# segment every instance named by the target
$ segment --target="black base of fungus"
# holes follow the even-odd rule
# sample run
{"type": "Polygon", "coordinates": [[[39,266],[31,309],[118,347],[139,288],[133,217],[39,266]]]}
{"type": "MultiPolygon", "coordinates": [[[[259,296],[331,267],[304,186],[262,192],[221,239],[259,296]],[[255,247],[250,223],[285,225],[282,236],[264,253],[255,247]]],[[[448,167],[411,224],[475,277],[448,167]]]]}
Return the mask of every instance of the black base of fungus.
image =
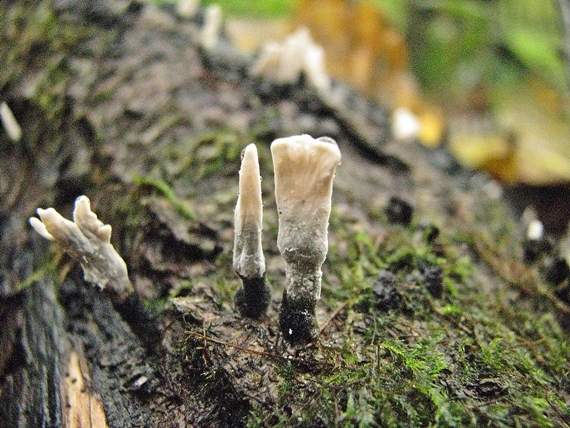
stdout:
{"type": "Polygon", "coordinates": [[[265,314],[270,302],[270,292],[265,281],[265,277],[257,278],[246,278],[240,276],[244,286],[238,290],[235,296],[236,305],[240,313],[244,316],[251,318],[258,319],[265,314]]]}
{"type": "Polygon", "coordinates": [[[157,325],[157,320],[155,315],[148,309],[144,305],[140,297],[137,293],[131,293],[122,299],[112,300],[116,310],[130,327],[133,332],[141,341],[144,347],[151,353],[155,351],[159,346],[161,342],[161,333],[157,325]]]}
{"type": "Polygon", "coordinates": [[[309,343],[316,337],[315,302],[294,302],[287,298],[287,294],[284,291],[279,317],[279,323],[280,329],[286,341],[293,345],[309,343]]]}

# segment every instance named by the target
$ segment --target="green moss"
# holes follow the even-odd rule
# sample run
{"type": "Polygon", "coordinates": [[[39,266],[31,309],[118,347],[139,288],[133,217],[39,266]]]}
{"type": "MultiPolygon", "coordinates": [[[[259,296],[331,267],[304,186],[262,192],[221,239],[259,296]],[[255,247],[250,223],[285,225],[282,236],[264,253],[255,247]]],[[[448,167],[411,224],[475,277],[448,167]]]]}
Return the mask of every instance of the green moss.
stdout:
{"type": "Polygon", "coordinates": [[[55,278],[57,275],[59,263],[60,264],[63,254],[55,249],[46,253],[45,259],[36,270],[27,277],[14,286],[14,291],[17,292],[24,290],[45,277],[51,277],[55,278]]]}
{"type": "MultiPolygon", "coordinates": [[[[382,241],[375,241],[362,232],[350,232],[345,225],[335,219],[333,213],[331,227],[341,242],[351,242],[345,251],[332,246],[327,259],[323,298],[327,306],[344,309],[335,326],[339,339],[323,334],[314,348],[307,350],[299,360],[277,366],[280,378],[279,405],[270,419],[262,409],[254,407],[249,426],[341,426],[354,427],[381,426],[392,427],[425,426],[451,427],[460,426],[555,426],[568,419],[568,387],[570,379],[569,354],[570,345],[557,322],[549,313],[536,318],[536,311],[517,315],[520,308],[505,312],[502,296],[491,293],[480,287],[481,273],[462,249],[463,244],[443,234],[437,243],[426,243],[413,228],[389,227],[382,241]],[[403,302],[393,309],[381,311],[376,307],[372,286],[381,269],[396,274],[403,302]],[[445,287],[441,298],[435,298],[423,287],[420,273],[426,265],[441,268],[445,287]]],[[[513,245],[505,240],[501,245],[513,245]]]]}
{"type": "Polygon", "coordinates": [[[239,168],[241,152],[246,145],[241,142],[249,140],[232,132],[228,132],[222,131],[201,136],[192,147],[191,152],[192,161],[189,167],[193,170],[196,177],[200,179],[215,175],[225,176],[234,175],[237,177],[237,172],[239,168]],[[228,168],[228,166],[234,166],[234,168],[228,168]]]}
{"type": "Polygon", "coordinates": [[[217,4],[222,8],[223,12],[229,15],[264,18],[281,17],[289,15],[293,11],[294,0],[268,0],[256,2],[247,1],[223,0],[206,0],[203,5],[217,4]]]}
{"type": "Polygon", "coordinates": [[[166,198],[175,208],[178,212],[180,214],[189,220],[194,220],[195,216],[176,195],[170,185],[163,180],[149,177],[135,176],[134,179],[135,183],[140,187],[148,187],[156,191],[166,198]]]}
{"type": "Polygon", "coordinates": [[[146,308],[157,312],[157,313],[161,312],[165,308],[170,306],[170,301],[166,298],[156,298],[152,299],[147,299],[143,300],[143,303],[146,308]]]}

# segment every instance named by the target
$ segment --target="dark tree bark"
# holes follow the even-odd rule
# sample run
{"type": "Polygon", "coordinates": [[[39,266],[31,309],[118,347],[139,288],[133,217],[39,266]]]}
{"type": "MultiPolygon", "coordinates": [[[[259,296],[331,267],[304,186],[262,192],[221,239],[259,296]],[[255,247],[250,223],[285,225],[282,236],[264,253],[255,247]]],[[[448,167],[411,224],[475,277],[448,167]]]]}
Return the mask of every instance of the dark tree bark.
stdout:
{"type": "Polygon", "coordinates": [[[24,131],[19,142],[0,132],[0,427],[103,426],[220,426],[271,425],[328,426],[358,419],[349,410],[369,399],[364,377],[334,378],[368,366],[373,351],[386,364],[401,359],[402,373],[394,373],[390,391],[411,407],[369,401],[372,424],[390,425],[390,411],[411,424],[459,423],[501,425],[542,421],[541,417],[568,424],[568,378],[551,379],[568,364],[554,367],[544,362],[552,354],[564,359],[565,352],[545,345],[562,335],[556,326],[546,332],[520,326],[510,302],[516,301],[521,313],[564,320],[570,314],[563,288],[549,288],[533,269],[520,264],[521,237],[504,204],[489,190],[497,186],[482,175],[463,171],[443,149],[431,152],[415,144],[391,143],[389,112],[338,84],[338,103],[325,102],[303,82],[280,87],[248,76],[253,59],[239,53],[223,38],[213,51],[201,51],[197,40],[204,17],[202,12],[186,20],[167,7],[158,8],[129,1],[14,1],[0,1],[0,99],[10,106],[24,131]],[[321,330],[316,342],[304,349],[289,349],[278,333],[277,314],[281,297],[282,264],[275,246],[277,216],[273,208],[269,145],[274,138],[303,133],[332,136],[340,145],[344,162],[338,171],[330,236],[331,250],[325,270],[325,296],[316,313],[321,330]],[[115,306],[109,295],[85,282],[78,264],[34,234],[26,221],[37,207],[53,206],[68,218],[76,196],[88,194],[99,217],[113,226],[113,243],[127,263],[134,286],[146,305],[115,306]],[[240,279],[231,270],[232,226],[240,151],[252,140],[260,146],[266,216],[265,248],[273,290],[269,315],[258,322],[241,317],[231,301],[240,279]],[[549,395],[538,411],[518,404],[526,384],[514,361],[502,372],[484,359],[498,335],[521,338],[503,345],[529,356],[530,365],[544,371],[547,379],[527,396],[549,395]],[[450,340],[433,348],[434,356],[444,354],[445,370],[427,381],[407,366],[407,356],[381,340],[394,338],[411,347],[438,331],[450,340]],[[134,328],[130,311],[145,313],[159,327],[163,338],[154,350],[145,345],[145,328],[134,328]],[[437,386],[455,408],[437,404],[433,394],[410,387],[410,376],[419,376],[429,388],[437,386]],[[413,220],[395,221],[389,203],[413,209],[413,220]],[[393,283],[373,282],[381,269],[395,272],[393,283]],[[463,276],[461,256],[470,256],[471,277],[463,276]],[[493,402],[503,404],[513,414],[498,418],[493,402]],[[381,324],[384,338],[366,336],[381,324]],[[451,340],[466,336],[474,341],[469,345],[451,340]],[[483,288],[490,301],[477,303],[483,288]],[[456,312],[468,302],[474,311],[456,312]]]}

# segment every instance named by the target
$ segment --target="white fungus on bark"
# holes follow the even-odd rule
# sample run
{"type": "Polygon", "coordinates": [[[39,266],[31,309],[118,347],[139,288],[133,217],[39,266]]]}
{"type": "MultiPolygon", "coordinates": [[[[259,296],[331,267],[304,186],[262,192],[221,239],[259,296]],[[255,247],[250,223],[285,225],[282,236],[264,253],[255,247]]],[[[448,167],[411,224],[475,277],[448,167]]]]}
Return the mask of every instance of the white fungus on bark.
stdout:
{"type": "Polygon", "coordinates": [[[392,132],[394,137],[398,140],[411,140],[418,137],[421,129],[421,123],[417,116],[411,112],[407,107],[399,107],[394,110],[392,117],[392,132]]]}
{"type": "Polygon", "coordinates": [[[265,260],[262,248],[262,232],[263,212],[261,188],[261,181],[257,150],[255,144],[250,144],[244,149],[239,178],[239,191],[235,214],[234,246],[233,263],[234,268],[239,275],[246,278],[258,278],[263,276],[265,272],[265,260]]]}
{"type": "Polygon", "coordinates": [[[187,19],[191,18],[195,15],[198,10],[200,6],[200,0],[179,0],[176,4],[176,10],[179,16],[187,19]]]}
{"type": "Polygon", "coordinates": [[[126,264],[114,248],[110,241],[112,231],[111,226],[100,221],[95,213],[91,211],[89,199],[85,196],[81,196],[75,200],[75,207],[73,215],[74,221],[67,220],[53,208],[44,209],[38,208],[37,213],[40,218],[33,217],[29,219],[31,226],[43,237],[60,245],[70,256],[79,261],[83,269],[85,281],[98,285],[103,290],[106,286],[118,296],[123,297],[135,292],[129,279],[126,264]]]}
{"type": "Polygon", "coordinates": [[[0,118],[1,122],[9,137],[13,141],[20,141],[22,134],[22,130],[19,124],[12,111],[6,102],[2,102],[0,105],[0,118]]]}
{"type": "Polygon", "coordinates": [[[215,4],[207,7],[205,11],[204,20],[204,24],[201,31],[200,38],[200,43],[203,48],[207,50],[213,49],[219,41],[223,25],[223,15],[220,6],[215,4]]]}
{"type": "MultiPolygon", "coordinates": [[[[286,262],[286,283],[284,292],[287,308],[282,308],[281,325],[287,335],[295,336],[295,322],[306,322],[299,318],[306,317],[312,321],[314,317],[314,307],[320,296],[322,274],[321,269],[328,250],[328,224],[330,215],[333,181],[336,169],[341,160],[340,151],[335,141],[327,137],[314,139],[307,134],[274,140],[271,146],[275,173],[275,193],[279,219],[278,248],[286,262]],[[283,314],[283,310],[297,312],[297,315],[283,314]]],[[[301,332],[301,340],[306,340],[307,334],[301,332]]]]}
{"type": "Polygon", "coordinates": [[[537,241],[543,238],[544,236],[544,227],[543,223],[539,220],[537,219],[533,219],[529,224],[527,228],[527,239],[531,240],[535,240],[537,241]]]}

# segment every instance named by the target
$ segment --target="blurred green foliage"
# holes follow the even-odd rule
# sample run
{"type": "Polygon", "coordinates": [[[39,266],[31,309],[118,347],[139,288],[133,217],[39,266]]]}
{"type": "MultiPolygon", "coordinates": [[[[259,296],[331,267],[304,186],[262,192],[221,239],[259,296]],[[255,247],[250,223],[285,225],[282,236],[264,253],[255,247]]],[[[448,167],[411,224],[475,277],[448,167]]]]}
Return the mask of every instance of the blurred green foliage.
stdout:
{"type": "Polygon", "coordinates": [[[291,14],[294,8],[295,0],[265,0],[261,1],[251,0],[206,0],[202,2],[205,5],[216,4],[220,6],[224,12],[231,15],[252,17],[267,18],[282,17],[291,14]]]}
{"type": "Polygon", "coordinates": [[[555,0],[496,0],[492,1],[476,0],[409,0],[405,1],[375,0],[399,29],[406,34],[411,52],[412,66],[424,89],[439,92],[445,90],[446,96],[453,95],[459,96],[473,90],[479,85],[516,84],[522,73],[531,72],[559,92],[567,92],[567,73],[562,55],[563,39],[558,6],[555,0]]]}

